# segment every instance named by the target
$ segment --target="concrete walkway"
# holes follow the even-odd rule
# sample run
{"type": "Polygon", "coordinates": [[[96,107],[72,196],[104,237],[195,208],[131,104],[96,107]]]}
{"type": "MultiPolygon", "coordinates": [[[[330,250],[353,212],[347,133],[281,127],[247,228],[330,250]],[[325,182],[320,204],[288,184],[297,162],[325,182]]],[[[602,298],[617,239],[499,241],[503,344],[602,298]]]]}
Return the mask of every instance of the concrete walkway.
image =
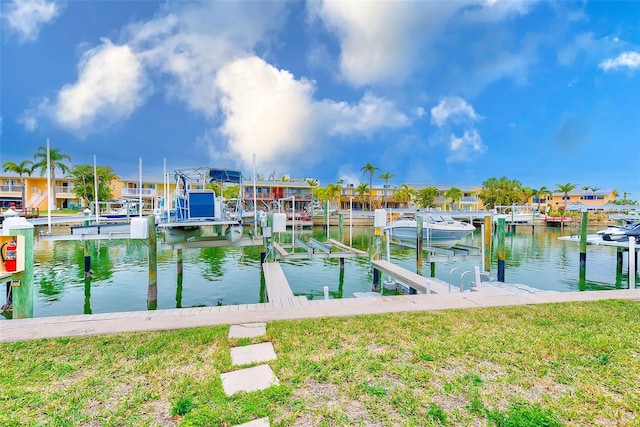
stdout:
{"type": "Polygon", "coordinates": [[[640,289],[577,292],[518,294],[499,288],[488,287],[484,291],[445,294],[388,296],[377,298],[352,298],[308,301],[304,306],[287,307],[277,306],[273,303],[175,309],[50,317],[0,321],[0,342],[7,342],[46,338],[161,330],[167,330],[226,324],[231,325],[258,323],[278,320],[417,311],[431,311],[449,309],[465,309],[485,307],[614,299],[640,300],[640,289]]]}

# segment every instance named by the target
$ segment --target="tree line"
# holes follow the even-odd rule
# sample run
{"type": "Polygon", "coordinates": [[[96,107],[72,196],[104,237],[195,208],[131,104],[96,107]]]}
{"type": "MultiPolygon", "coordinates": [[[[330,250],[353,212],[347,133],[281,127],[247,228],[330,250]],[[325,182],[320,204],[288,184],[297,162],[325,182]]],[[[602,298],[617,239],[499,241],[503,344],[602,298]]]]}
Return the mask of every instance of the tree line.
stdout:
{"type": "MultiPolygon", "coordinates": [[[[525,205],[533,196],[537,196],[539,209],[542,200],[556,192],[564,193],[564,210],[566,210],[568,194],[578,186],[573,183],[557,184],[553,190],[544,186],[538,189],[523,186],[520,181],[503,177],[499,178],[491,177],[484,181],[478,195],[486,208],[492,209],[498,206],[525,205]]],[[[79,198],[89,202],[95,201],[95,179],[93,166],[85,164],[70,167],[63,161],[72,160],[70,156],[55,148],[49,148],[49,160],[52,182],[54,182],[57,168],[74,179],[73,193],[79,198]]],[[[434,208],[438,206],[437,199],[442,193],[432,185],[418,191],[404,183],[397,187],[393,187],[393,200],[400,203],[408,203],[412,201],[419,208],[434,208]]],[[[25,207],[25,196],[24,175],[31,176],[37,169],[42,177],[47,169],[47,147],[39,147],[32,160],[25,160],[19,163],[3,162],[4,171],[16,173],[19,177],[22,188],[22,206],[25,207]]],[[[341,197],[344,181],[340,180],[336,183],[330,183],[323,187],[319,185],[317,179],[307,179],[308,184],[313,187],[313,197],[322,203],[328,201],[333,204],[341,197]]],[[[363,175],[368,175],[368,183],[362,182],[353,190],[359,202],[364,205],[368,195],[369,208],[373,207],[373,177],[381,169],[367,162],[361,169],[363,175]]],[[[110,183],[117,176],[109,166],[99,166],[95,168],[98,184],[98,199],[108,201],[113,199],[110,183]]],[[[458,187],[450,187],[443,196],[453,204],[459,202],[464,194],[458,187]]],[[[391,189],[391,180],[395,175],[387,171],[377,176],[385,182],[383,199],[386,208],[389,199],[386,191],[391,189]]],[[[618,199],[613,203],[622,204],[637,204],[638,201],[627,199],[632,194],[625,192],[622,199],[618,199]]],[[[232,198],[240,192],[238,188],[229,188],[225,196],[232,198]]],[[[582,186],[584,192],[592,191],[594,194],[600,187],[582,186]]],[[[57,196],[53,185],[53,200],[57,196]]],[[[282,181],[288,181],[288,176],[283,176],[282,181]]],[[[275,178],[275,171],[269,176],[275,178]]],[[[614,189],[614,196],[618,196],[614,189]]]]}

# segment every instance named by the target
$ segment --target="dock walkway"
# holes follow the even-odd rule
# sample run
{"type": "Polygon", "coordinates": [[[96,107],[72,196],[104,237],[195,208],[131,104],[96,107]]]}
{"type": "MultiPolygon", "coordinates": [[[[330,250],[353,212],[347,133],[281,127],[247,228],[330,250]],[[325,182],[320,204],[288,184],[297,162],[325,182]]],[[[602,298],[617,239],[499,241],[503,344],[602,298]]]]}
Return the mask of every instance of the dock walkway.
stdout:
{"type": "Polygon", "coordinates": [[[308,301],[306,296],[296,296],[294,295],[286,278],[280,264],[275,262],[271,263],[265,263],[262,265],[265,279],[266,291],[268,301],[278,307],[293,307],[297,306],[308,305],[308,301]]]}
{"type": "Polygon", "coordinates": [[[196,327],[272,321],[403,312],[434,311],[449,309],[475,309],[483,307],[590,301],[615,299],[640,301],[640,289],[629,289],[600,291],[514,294],[508,291],[487,293],[477,292],[452,293],[427,295],[423,294],[391,296],[383,296],[379,298],[352,298],[321,300],[309,300],[306,306],[279,307],[272,302],[264,303],[140,311],[83,315],[74,315],[0,321],[0,342],[11,342],[34,339],[134,332],[183,329],[196,327]]]}
{"type": "Polygon", "coordinates": [[[444,282],[438,279],[425,277],[384,260],[373,260],[371,263],[374,268],[387,274],[406,284],[420,293],[427,294],[433,293],[440,294],[448,293],[455,290],[444,282]]]}

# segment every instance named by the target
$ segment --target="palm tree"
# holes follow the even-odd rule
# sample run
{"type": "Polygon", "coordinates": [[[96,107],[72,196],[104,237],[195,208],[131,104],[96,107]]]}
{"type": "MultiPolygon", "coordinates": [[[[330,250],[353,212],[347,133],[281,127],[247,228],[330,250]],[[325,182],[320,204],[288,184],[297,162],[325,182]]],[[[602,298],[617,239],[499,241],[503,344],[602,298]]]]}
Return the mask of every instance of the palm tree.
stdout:
{"type": "Polygon", "coordinates": [[[334,203],[340,196],[342,192],[342,186],[339,184],[335,184],[331,183],[326,186],[325,191],[326,197],[329,201],[329,203],[334,203]]]}
{"type": "MultiPolygon", "coordinates": [[[[55,173],[57,167],[65,174],[71,169],[61,161],[64,160],[71,160],[70,156],[61,152],[56,148],[50,148],[49,153],[49,159],[51,175],[53,204],[53,209],[57,209],[55,202],[56,198],[55,173]]],[[[40,160],[32,165],[31,172],[38,168],[42,177],[47,168],[47,148],[43,146],[39,147],[37,152],[34,156],[34,160],[40,160]]]]}
{"type": "Polygon", "coordinates": [[[26,207],[25,192],[25,182],[23,178],[23,174],[31,175],[32,168],[27,165],[32,165],[32,161],[25,160],[17,164],[9,161],[3,163],[3,167],[5,172],[13,172],[19,175],[20,179],[22,194],[21,199],[22,197],[21,204],[23,211],[26,207]]]}
{"type": "Polygon", "coordinates": [[[445,197],[452,200],[451,203],[451,209],[454,210],[455,204],[455,202],[459,201],[462,198],[463,194],[461,190],[456,187],[452,187],[445,193],[445,197]]]}
{"type": "MultiPolygon", "coordinates": [[[[375,171],[379,171],[379,168],[378,168],[374,166],[369,163],[367,163],[361,168],[361,172],[362,170],[364,175],[364,173],[369,173],[369,189],[372,190],[372,179],[375,172],[375,171]]],[[[369,210],[373,209],[372,208],[372,191],[369,192],[370,197],[370,201],[369,210]]]]}
{"type": "Polygon", "coordinates": [[[414,194],[415,194],[415,190],[406,184],[402,184],[399,189],[394,192],[394,197],[399,203],[403,203],[408,204],[411,200],[414,194]]]}
{"type": "Polygon", "coordinates": [[[563,185],[561,184],[556,184],[556,189],[564,194],[563,198],[564,200],[564,212],[566,212],[568,193],[574,189],[578,185],[570,183],[568,183],[563,185]]]}
{"type": "Polygon", "coordinates": [[[538,212],[540,212],[540,195],[545,195],[545,201],[547,195],[551,195],[552,193],[546,186],[542,186],[540,189],[536,190],[536,194],[538,198],[538,212]]]}
{"type": "Polygon", "coordinates": [[[365,183],[361,183],[354,189],[354,193],[358,195],[358,199],[363,207],[363,211],[364,209],[364,202],[365,196],[369,190],[368,184],[365,183]]]}
{"type": "Polygon", "coordinates": [[[378,177],[385,180],[384,199],[385,197],[385,210],[387,207],[387,190],[389,187],[389,182],[392,177],[394,177],[394,175],[389,172],[386,172],[382,174],[378,177]]]}

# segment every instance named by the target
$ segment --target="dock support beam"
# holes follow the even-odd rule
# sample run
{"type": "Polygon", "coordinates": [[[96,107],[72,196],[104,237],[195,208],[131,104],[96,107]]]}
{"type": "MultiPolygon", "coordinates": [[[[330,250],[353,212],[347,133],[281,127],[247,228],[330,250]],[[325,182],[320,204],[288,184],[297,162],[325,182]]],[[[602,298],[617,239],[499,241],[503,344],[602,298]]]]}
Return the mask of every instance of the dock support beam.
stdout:
{"type": "Polygon", "coordinates": [[[586,266],[587,244],[587,236],[588,214],[587,210],[583,209],[581,216],[581,222],[579,250],[580,251],[579,258],[579,285],[581,289],[585,287],[586,277],[586,266]]]}
{"type": "Polygon", "coordinates": [[[147,302],[147,306],[148,310],[153,310],[157,309],[157,244],[154,215],[148,215],[148,233],[149,255],[148,265],[149,269],[149,278],[147,302]]]}
{"type": "Polygon", "coordinates": [[[25,240],[25,251],[24,256],[25,264],[22,272],[12,274],[11,278],[12,284],[12,319],[33,318],[34,286],[34,226],[24,218],[20,217],[10,217],[5,219],[3,226],[3,234],[12,236],[17,235],[24,236],[25,240]],[[19,283],[19,286],[13,286],[13,283],[19,283]]]}
{"type": "Polygon", "coordinates": [[[182,293],[183,287],[183,249],[176,249],[176,269],[177,273],[176,296],[176,308],[181,308],[182,293]]]}
{"type": "Polygon", "coordinates": [[[634,237],[630,236],[629,239],[628,264],[629,269],[628,273],[629,281],[629,290],[635,289],[635,277],[637,268],[636,263],[637,262],[635,246],[636,242],[634,237]]]}
{"type": "Polygon", "coordinates": [[[505,218],[499,218],[498,221],[498,281],[505,283],[505,218]]]}

